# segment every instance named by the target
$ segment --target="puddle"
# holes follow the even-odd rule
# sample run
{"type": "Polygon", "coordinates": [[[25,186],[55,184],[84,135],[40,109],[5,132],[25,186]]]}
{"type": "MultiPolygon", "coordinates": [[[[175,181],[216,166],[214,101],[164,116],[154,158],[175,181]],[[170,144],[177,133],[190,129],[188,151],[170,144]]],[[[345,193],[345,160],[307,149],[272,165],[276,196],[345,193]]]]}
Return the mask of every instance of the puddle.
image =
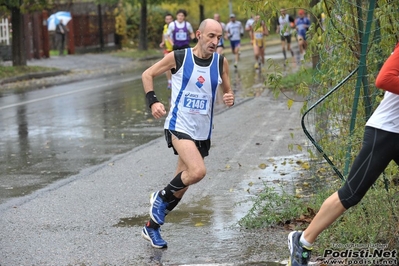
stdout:
{"type": "Polygon", "coordinates": [[[256,196],[266,185],[275,187],[277,192],[283,186],[286,192],[297,192],[298,187],[295,183],[300,175],[306,171],[301,164],[306,162],[303,155],[264,158],[265,167],[253,171],[250,177],[246,178],[232,191],[221,192],[215,195],[206,196],[197,200],[179,204],[177,208],[166,217],[165,223],[162,227],[162,237],[167,241],[169,246],[167,249],[159,250],[152,248],[150,244],[139,237],[140,228],[150,219],[148,214],[137,216],[120,218],[119,222],[112,226],[122,228],[133,228],[145,247],[145,260],[152,265],[189,266],[212,265],[232,265],[236,266],[253,265],[277,266],[286,265],[285,261],[273,261],[272,258],[281,259],[281,254],[287,252],[281,243],[286,243],[287,232],[283,229],[269,228],[252,230],[243,228],[238,225],[238,221],[245,216],[253,204],[252,198],[256,196]]]}
{"type": "MultiPolygon", "coordinates": [[[[190,205],[186,204],[180,204],[170,215],[166,216],[165,223],[170,223],[182,225],[187,226],[208,226],[212,225],[212,220],[214,216],[214,211],[209,208],[206,204],[211,200],[209,197],[205,197],[198,202],[190,205]]],[[[113,226],[115,227],[130,227],[143,226],[149,219],[148,213],[147,215],[131,217],[121,218],[119,222],[113,226]]]]}
{"type": "Polygon", "coordinates": [[[317,184],[313,184],[313,180],[309,179],[308,174],[309,166],[308,159],[303,155],[294,155],[292,156],[288,156],[265,158],[263,163],[258,166],[258,170],[254,171],[250,186],[247,184],[242,184],[247,186],[249,190],[255,191],[262,190],[266,183],[269,187],[273,187],[278,192],[284,192],[300,196],[312,194],[313,192],[313,187],[317,184]]]}

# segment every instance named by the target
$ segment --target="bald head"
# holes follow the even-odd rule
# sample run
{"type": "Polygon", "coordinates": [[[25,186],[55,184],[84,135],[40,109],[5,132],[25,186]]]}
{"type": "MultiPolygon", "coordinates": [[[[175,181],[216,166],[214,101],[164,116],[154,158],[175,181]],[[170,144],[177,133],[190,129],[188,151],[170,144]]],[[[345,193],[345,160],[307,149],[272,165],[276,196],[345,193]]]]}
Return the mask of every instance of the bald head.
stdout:
{"type": "Polygon", "coordinates": [[[214,30],[216,26],[216,30],[218,27],[221,31],[222,29],[222,28],[219,22],[213,19],[206,19],[202,21],[199,27],[199,31],[204,32],[206,31],[204,30],[214,30]]]}
{"type": "Polygon", "coordinates": [[[196,36],[198,40],[197,44],[194,48],[194,54],[201,58],[209,58],[216,51],[218,42],[222,38],[223,30],[221,24],[217,21],[213,19],[206,19],[201,22],[197,31],[196,32],[196,36]]]}

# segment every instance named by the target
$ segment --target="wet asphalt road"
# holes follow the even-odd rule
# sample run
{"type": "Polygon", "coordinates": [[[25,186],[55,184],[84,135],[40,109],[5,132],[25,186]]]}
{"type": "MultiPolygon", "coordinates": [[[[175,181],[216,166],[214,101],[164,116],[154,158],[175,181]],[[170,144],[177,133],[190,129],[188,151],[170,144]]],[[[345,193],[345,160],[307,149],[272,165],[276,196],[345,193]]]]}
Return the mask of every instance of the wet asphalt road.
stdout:
{"type": "MultiPolygon", "coordinates": [[[[128,75],[127,81],[119,83],[109,77],[102,80],[73,83],[73,90],[59,87],[1,98],[0,111],[1,121],[16,121],[2,128],[1,148],[9,152],[5,160],[22,166],[16,170],[5,168],[0,171],[11,174],[2,183],[1,192],[15,190],[13,183],[18,177],[22,180],[19,184],[28,183],[26,196],[21,197],[22,187],[15,198],[3,197],[3,202],[0,206],[0,265],[178,265],[219,263],[225,265],[245,265],[252,262],[256,265],[273,265],[272,261],[283,261],[287,231],[270,230],[251,231],[238,229],[237,222],[249,208],[251,204],[242,202],[252,197],[262,188],[263,183],[283,178],[290,182],[296,178],[299,171],[289,164],[283,169],[278,169],[283,163],[297,160],[303,156],[287,149],[292,140],[290,134],[294,133],[297,142],[305,143],[299,123],[300,102],[288,110],[285,98],[274,99],[269,91],[256,84],[248,85],[244,78],[250,76],[245,70],[231,73],[236,89],[246,87],[239,92],[244,96],[236,106],[225,111],[221,108],[216,118],[211,155],[205,160],[209,171],[205,179],[191,188],[178,208],[168,216],[167,222],[162,228],[163,236],[170,243],[167,250],[154,250],[140,235],[141,227],[148,218],[148,194],[161,187],[172,177],[176,158],[166,147],[162,136],[162,121],[153,121],[145,111],[144,97],[136,97],[142,88],[132,89],[132,84],[138,84],[137,79],[129,80],[135,75],[128,75]],[[271,164],[275,165],[262,170],[257,167],[261,163],[271,164]],[[17,170],[29,172],[24,178],[17,170]],[[13,136],[4,141],[6,135],[13,136]]],[[[249,60],[247,69],[255,76],[249,60]]],[[[118,76],[118,82],[123,81],[124,77],[118,76]]],[[[158,79],[161,85],[164,79],[158,79]]]]}
{"type": "MultiPolygon", "coordinates": [[[[141,83],[141,72],[156,60],[140,62],[140,66],[129,71],[73,83],[69,83],[38,90],[12,90],[1,93],[0,102],[0,204],[10,198],[22,196],[72,175],[87,167],[105,162],[115,155],[123,153],[162,135],[163,120],[155,121],[148,112],[141,83]]],[[[263,88],[264,75],[253,70],[251,54],[251,50],[243,49],[239,70],[230,72],[232,87],[239,101],[261,93],[263,88]]],[[[110,64],[113,69],[121,64],[120,59],[104,56],[97,57],[90,55],[86,57],[79,56],[81,67],[87,65],[86,60],[100,68],[110,64]]],[[[51,61],[43,60],[34,63],[74,69],[79,72],[83,72],[74,60],[70,60],[66,63],[55,59],[51,61]]],[[[167,103],[171,91],[166,90],[165,77],[159,77],[155,82],[158,98],[167,103]]],[[[270,53],[270,58],[277,57],[282,55],[270,53]]],[[[217,107],[217,111],[224,109],[221,103],[217,107]]],[[[275,51],[279,48],[271,47],[270,51],[275,51]]]]}

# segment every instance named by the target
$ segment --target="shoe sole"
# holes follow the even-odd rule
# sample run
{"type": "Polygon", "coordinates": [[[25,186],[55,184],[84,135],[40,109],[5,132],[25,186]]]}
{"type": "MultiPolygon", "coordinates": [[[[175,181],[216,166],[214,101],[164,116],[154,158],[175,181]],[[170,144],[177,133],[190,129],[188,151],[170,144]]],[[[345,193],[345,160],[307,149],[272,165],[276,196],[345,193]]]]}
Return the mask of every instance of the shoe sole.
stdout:
{"type": "Polygon", "coordinates": [[[163,225],[163,223],[158,223],[158,222],[155,218],[152,213],[153,204],[155,200],[156,197],[154,197],[155,193],[160,193],[158,192],[153,192],[150,197],[150,213],[149,211],[151,219],[156,223],[160,225],[163,225]]]}
{"type": "Polygon", "coordinates": [[[149,241],[150,242],[152,247],[160,249],[167,248],[167,245],[163,246],[159,246],[154,244],[151,239],[147,234],[145,234],[143,230],[142,230],[141,234],[144,239],[149,241]]]}

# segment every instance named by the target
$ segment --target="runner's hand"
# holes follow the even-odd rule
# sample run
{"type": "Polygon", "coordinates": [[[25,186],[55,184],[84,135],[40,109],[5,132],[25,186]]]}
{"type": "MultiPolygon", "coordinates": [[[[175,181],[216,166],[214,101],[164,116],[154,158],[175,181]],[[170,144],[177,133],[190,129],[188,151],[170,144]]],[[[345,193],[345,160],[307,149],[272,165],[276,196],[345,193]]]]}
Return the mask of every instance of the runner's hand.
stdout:
{"type": "Polygon", "coordinates": [[[165,115],[166,115],[166,111],[164,106],[161,102],[157,102],[153,104],[152,104],[151,108],[152,114],[154,118],[158,119],[165,115]]]}
{"type": "Polygon", "coordinates": [[[234,104],[234,95],[231,93],[225,93],[223,96],[223,100],[226,105],[229,106],[233,106],[234,104]]]}

